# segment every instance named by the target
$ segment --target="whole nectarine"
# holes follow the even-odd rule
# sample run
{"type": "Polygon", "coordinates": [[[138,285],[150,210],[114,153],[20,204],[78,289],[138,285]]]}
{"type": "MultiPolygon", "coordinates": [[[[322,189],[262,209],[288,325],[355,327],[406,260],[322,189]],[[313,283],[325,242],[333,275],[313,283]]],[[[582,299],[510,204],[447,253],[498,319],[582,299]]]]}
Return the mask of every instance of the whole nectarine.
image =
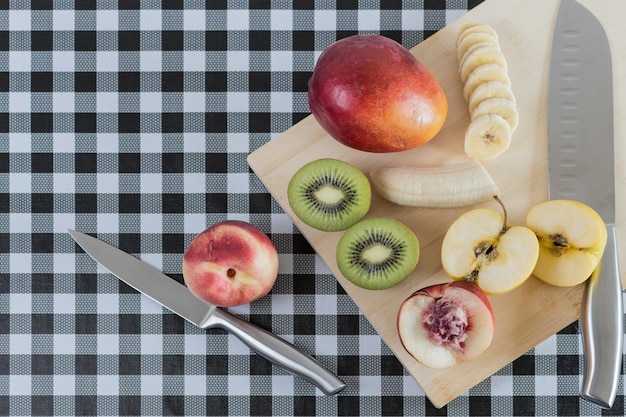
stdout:
{"type": "Polygon", "coordinates": [[[184,281],[192,293],[202,299],[217,306],[228,307],[244,304],[260,298],[268,293],[273,286],[277,277],[279,261],[276,249],[269,237],[258,228],[247,222],[235,220],[228,220],[215,224],[198,235],[190,242],[183,256],[182,268],[184,281]]]}

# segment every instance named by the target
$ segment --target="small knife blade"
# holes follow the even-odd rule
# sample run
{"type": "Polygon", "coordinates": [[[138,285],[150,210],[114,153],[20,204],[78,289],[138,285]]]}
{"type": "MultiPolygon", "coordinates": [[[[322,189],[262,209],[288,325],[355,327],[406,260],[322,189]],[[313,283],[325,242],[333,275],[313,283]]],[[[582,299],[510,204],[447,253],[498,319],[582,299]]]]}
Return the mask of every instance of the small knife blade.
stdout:
{"type": "Polygon", "coordinates": [[[345,388],[345,384],[315,359],[274,334],[241,319],[215,306],[200,299],[191,293],[186,286],[167,276],[157,269],[125,252],[89,235],[69,229],[69,234],[82,249],[97,262],[122,281],[199,327],[204,329],[209,328],[221,328],[232,333],[258,354],[275,364],[312,383],[327,395],[334,395],[345,388]]]}
{"type": "Polygon", "coordinates": [[[561,0],[555,23],[550,63],[548,106],[549,178],[549,194],[551,199],[573,199],[584,203],[596,210],[604,220],[608,231],[608,241],[599,267],[587,281],[581,309],[581,323],[584,349],[585,367],[580,396],[605,409],[611,408],[615,398],[621,370],[623,339],[623,301],[617,252],[615,222],[615,197],[613,89],[612,62],[609,41],[601,24],[591,12],[575,0],[561,0]]]}

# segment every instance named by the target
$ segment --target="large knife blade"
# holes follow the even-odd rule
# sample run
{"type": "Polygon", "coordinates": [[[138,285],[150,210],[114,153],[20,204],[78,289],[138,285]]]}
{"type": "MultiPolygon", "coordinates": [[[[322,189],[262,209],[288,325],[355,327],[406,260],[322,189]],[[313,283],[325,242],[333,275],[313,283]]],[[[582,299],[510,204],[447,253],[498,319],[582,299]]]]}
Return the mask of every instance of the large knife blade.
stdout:
{"type": "Polygon", "coordinates": [[[271,362],[312,383],[327,395],[333,395],[345,388],[345,384],[316,360],[307,354],[272,333],[241,319],[194,296],[185,285],[181,284],[150,265],[117,248],[89,235],[69,229],[70,235],[87,254],[118,278],[145,295],[201,328],[221,328],[231,332],[257,353],[271,362]]]}
{"type": "Polygon", "coordinates": [[[611,408],[615,398],[621,369],[623,338],[623,302],[616,243],[615,216],[614,126],[612,61],[609,41],[601,24],[589,10],[574,0],[561,0],[556,19],[551,53],[548,102],[549,180],[550,199],[573,199],[585,203],[597,211],[606,223],[608,240],[600,266],[587,281],[581,313],[581,324],[584,343],[585,368],[580,396],[604,408],[611,408]]]}

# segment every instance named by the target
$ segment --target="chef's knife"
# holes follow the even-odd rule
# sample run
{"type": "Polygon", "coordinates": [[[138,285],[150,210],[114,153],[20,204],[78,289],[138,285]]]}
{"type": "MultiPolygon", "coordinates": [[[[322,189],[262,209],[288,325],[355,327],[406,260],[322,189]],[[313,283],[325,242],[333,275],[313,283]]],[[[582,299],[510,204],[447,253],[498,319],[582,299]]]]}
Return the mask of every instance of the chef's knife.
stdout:
{"type": "Polygon", "coordinates": [[[607,36],[601,24],[591,12],[574,0],[561,0],[555,24],[550,67],[548,108],[549,166],[549,193],[551,199],[575,199],[595,209],[605,221],[608,232],[608,242],[600,265],[587,282],[581,312],[581,321],[584,344],[585,369],[580,395],[603,408],[611,408],[614,401],[621,369],[623,338],[623,303],[616,242],[615,217],[614,127],[612,59],[607,36]]]}
{"type": "Polygon", "coordinates": [[[155,268],[123,251],[91,236],[69,229],[70,235],[85,252],[115,276],[129,285],[197,326],[201,328],[222,328],[232,333],[260,355],[277,365],[314,384],[327,395],[336,394],[344,388],[345,384],[313,358],[277,336],[261,328],[243,320],[194,296],[186,286],[165,275],[155,268]]]}

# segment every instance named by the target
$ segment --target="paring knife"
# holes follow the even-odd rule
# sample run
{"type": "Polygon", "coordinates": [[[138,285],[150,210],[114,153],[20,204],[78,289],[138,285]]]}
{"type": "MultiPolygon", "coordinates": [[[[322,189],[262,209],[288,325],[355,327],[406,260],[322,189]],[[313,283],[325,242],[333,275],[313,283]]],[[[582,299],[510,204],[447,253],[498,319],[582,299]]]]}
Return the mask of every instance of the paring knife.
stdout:
{"type": "Polygon", "coordinates": [[[587,281],[581,313],[581,321],[584,349],[585,369],[580,396],[605,409],[612,408],[621,371],[623,336],[623,302],[616,243],[615,214],[614,128],[612,59],[608,38],[601,24],[591,12],[574,0],[561,0],[555,24],[551,56],[548,99],[549,185],[550,198],[575,199],[595,209],[605,221],[608,232],[608,240],[600,266],[587,281]]]}
{"type": "Polygon", "coordinates": [[[232,333],[260,355],[275,364],[312,383],[327,395],[333,395],[345,388],[345,384],[316,360],[274,334],[241,319],[194,296],[185,285],[181,284],[150,265],[117,248],[91,236],[69,229],[70,235],[85,252],[114,275],[129,285],[197,326],[201,328],[222,328],[232,333]]]}

